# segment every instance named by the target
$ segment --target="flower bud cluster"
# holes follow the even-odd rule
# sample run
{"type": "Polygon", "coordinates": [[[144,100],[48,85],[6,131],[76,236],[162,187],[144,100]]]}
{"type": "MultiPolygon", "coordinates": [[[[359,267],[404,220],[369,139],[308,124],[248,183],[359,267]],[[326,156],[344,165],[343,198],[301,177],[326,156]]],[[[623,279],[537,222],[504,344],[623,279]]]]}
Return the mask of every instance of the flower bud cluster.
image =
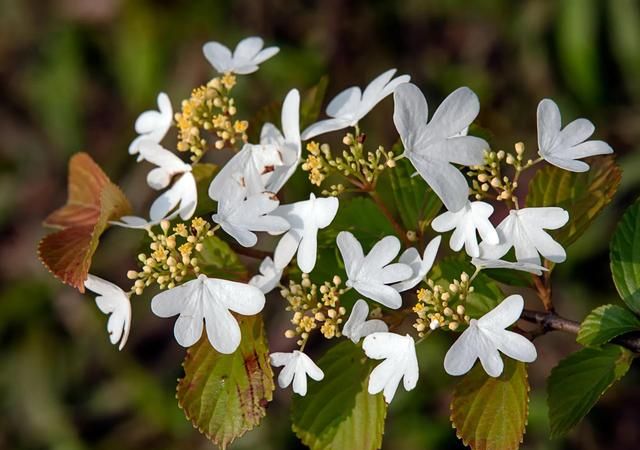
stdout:
{"type": "Polygon", "coordinates": [[[183,100],[181,112],[176,114],[175,118],[179,132],[177,149],[182,152],[192,152],[191,161],[198,161],[209,148],[207,144],[207,132],[214,137],[213,148],[222,149],[228,146],[236,146],[247,141],[247,135],[248,121],[233,119],[237,112],[234,99],[229,95],[236,82],[234,74],[226,74],[222,76],[214,78],[205,85],[194,89],[189,99],[183,100]]]}
{"type": "Polygon", "coordinates": [[[497,200],[518,202],[515,193],[518,186],[518,180],[521,172],[535,163],[531,159],[524,161],[524,156],[525,148],[523,142],[519,142],[514,145],[515,153],[508,153],[501,150],[496,152],[485,150],[484,156],[485,160],[484,165],[478,166],[473,166],[467,174],[475,179],[472,180],[472,190],[477,200],[489,197],[494,193],[497,200]],[[512,178],[502,173],[503,164],[513,167],[515,174],[512,178]]]}
{"type": "Polygon", "coordinates": [[[281,289],[281,294],[289,303],[285,310],[293,312],[291,323],[295,326],[284,333],[287,338],[298,338],[297,344],[302,347],[308,339],[311,332],[318,328],[323,336],[327,339],[341,336],[340,328],[347,310],[340,303],[340,296],[346,291],[340,287],[342,282],[339,276],[334,276],[331,282],[325,282],[319,286],[312,282],[307,274],[303,273],[300,283],[290,280],[288,288],[281,289]]]}
{"type": "Polygon", "coordinates": [[[132,291],[141,296],[145,288],[155,283],[162,289],[170,289],[181,283],[187,279],[196,275],[200,272],[199,261],[196,254],[203,250],[203,242],[205,238],[214,235],[210,224],[201,218],[197,217],[192,220],[190,224],[179,223],[172,228],[169,221],[165,220],[160,223],[161,232],[156,233],[151,229],[147,233],[151,239],[149,254],[139,253],[138,258],[141,267],[140,271],[130,270],[127,274],[128,279],[135,280],[132,291]]]}
{"type": "MultiPolygon", "coordinates": [[[[347,133],[341,142],[348,147],[342,151],[342,155],[334,157],[328,144],[321,145],[314,141],[308,143],[306,148],[309,153],[301,168],[309,173],[309,178],[312,184],[320,186],[327,176],[333,173],[343,175],[353,184],[360,188],[366,188],[374,187],[380,174],[387,168],[395,167],[394,152],[386,152],[381,145],[373,152],[364,150],[365,134],[359,134],[347,133]]],[[[330,190],[323,191],[323,194],[336,196],[344,191],[344,185],[332,185],[330,190]]]]}
{"type": "Polygon", "coordinates": [[[421,338],[428,329],[432,331],[444,327],[452,331],[456,331],[462,323],[469,324],[470,318],[466,313],[464,304],[469,293],[474,291],[469,275],[464,271],[459,279],[455,279],[447,286],[438,285],[431,279],[427,280],[427,288],[420,289],[417,294],[418,300],[413,309],[417,316],[416,321],[413,325],[421,338]]]}

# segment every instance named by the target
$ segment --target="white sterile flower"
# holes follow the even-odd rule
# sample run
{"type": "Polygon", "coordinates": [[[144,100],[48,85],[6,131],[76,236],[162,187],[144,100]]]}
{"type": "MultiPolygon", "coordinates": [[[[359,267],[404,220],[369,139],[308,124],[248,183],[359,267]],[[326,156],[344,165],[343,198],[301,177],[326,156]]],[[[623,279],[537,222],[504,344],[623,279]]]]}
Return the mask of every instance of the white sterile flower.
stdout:
{"type": "Polygon", "coordinates": [[[289,223],[291,228],[281,238],[274,252],[274,261],[276,266],[283,268],[287,266],[297,252],[297,262],[300,269],[305,273],[310,273],[315,266],[317,254],[317,235],[318,229],[325,228],[333,221],[340,203],[336,197],[318,198],[312,193],[309,199],[291,204],[278,207],[273,213],[283,218],[289,223]]]}
{"type": "Polygon", "coordinates": [[[244,190],[248,196],[268,190],[266,186],[268,180],[275,168],[283,165],[282,155],[277,147],[273,145],[263,145],[245,144],[242,149],[227,162],[219,173],[215,176],[210,185],[208,191],[209,196],[219,202],[229,190],[244,190]]]}
{"type": "Polygon", "coordinates": [[[490,147],[485,140],[471,136],[466,136],[466,130],[479,113],[479,102],[475,93],[466,87],[459,88],[450,94],[437,109],[428,123],[428,107],[426,99],[418,87],[413,84],[408,83],[400,86],[394,92],[395,109],[393,118],[404,147],[404,154],[412,163],[418,172],[441,199],[449,211],[458,211],[466,205],[469,189],[465,176],[452,164],[469,165],[482,165],[484,158],[484,151],[490,147]]]}
{"type": "Polygon", "coordinates": [[[604,141],[596,140],[586,141],[595,131],[595,127],[589,120],[582,118],[577,119],[566,125],[564,129],[561,129],[561,113],[555,102],[549,99],[544,99],[539,103],[537,111],[539,155],[551,164],[566,170],[576,172],[583,172],[589,170],[589,165],[579,159],[591,156],[613,153],[613,149],[604,141]]]}
{"type": "Polygon", "coordinates": [[[509,269],[523,271],[537,275],[541,275],[543,271],[547,271],[548,269],[540,265],[530,263],[518,262],[514,262],[497,259],[492,260],[480,258],[472,258],[471,263],[478,269],[509,269]]]}
{"type": "Polygon", "coordinates": [[[399,262],[409,265],[413,272],[412,277],[391,286],[399,292],[403,292],[413,288],[419,284],[425,277],[431,268],[435,259],[441,241],[441,237],[437,236],[429,242],[425,249],[421,258],[419,253],[416,249],[412,247],[404,251],[400,257],[399,262]]]}
{"type": "Polygon", "coordinates": [[[367,320],[369,313],[369,307],[366,301],[362,299],[358,299],[355,303],[349,317],[342,330],[342,334],[350,339],[355,343],[359,342],[361,338],[368,336],[370,334],[378,332],[388,332],[388,327],[384,321],[376,319],[367,320]]]}
{"type": "Polygon", "coordinates": [[[282,108],[281,117],[282,133],[272,123],[265,123],[261,131],[260,144],[273,146],[278,149],[281,156],[282,164],[275,166],[273,171],[267,174],[266,178],[265,189],[269,191],[277,193],[296,170],[301,156],[301,143],[299,117],[300,99],[300,95],[297,89],[293,89],[286,95],[282,108]]]}
{"type": "Polygon", "coordinates": [[[414,341],[412,337],[408,335],[402,336],[394,333],[384,332],[379,332],[368,335],[364,340],[363,349],[368,358],[385,360],[374,368],[369,377],[368,392],[373,395],[382,391],[386,402],[390,404],[402,378],[405,390],[409,391],[415,388],[419,377],[419,370],[414,341]]]}
{"type": "Polygon", "coordinates": [[[410,81],[410,75],[404,75],[392,79],[397,69],[391,69],[376,77],[363,91],[358,87],[351,87],[344,90],[331,100],[326,109],[326,113],[330,118],[314,123],[303,131],[302,139],[307,140],[324,133],[340,130],[355,125],[365,116],[382,100],[394,91],[397,86],[410,81]]]}
{"type": "Polygon", "coordinates": [[[483,241],[480,246],[480,258],[493,260],[499,259],[507,253],[511,247],[514,247],[517,261],[526,263],[541,264],[539,254],[552,262],[561,263],[566,259],[566,253],[563,247],[548,234],[545,229],[555,230],[565,225],[569,219],[569,214],[564,209],[557,207],[534,207],[517,210],[511,210],[509,214],[498,226],[496,230],[500,241],[499,245],[491,245],[483,241]]]}
{"type": "Polygon", "coordinates": [[[253,247],[257,242],[256,231],[268,232],[272,234],[281,234],[289,229],[289,223],[281,217],[269,214],[278,207],[279,201],[273,194],[266,192],[256,194],[245,197],[245,191],[239,187],[233,187],[227,190],[227,194],[222,196],[218,203],[218,211],[211,217],[215,222],[221,225],[222,229],[244,247],[253,247]]]}
{"type": "Polygon", "coordinates": [[[283,273],[283,269],[276,267],[271,257],[266,257],[261,263],[259,267],[260,273],[254,276],[250,279],[249,284],[257,287],[265,294],[270,292],[278,285],[283,273]]]}
{"type": "Polygon", "coordinates": [[[249,74],[258,70],[260,64],[273,56],[279,52],[279,47],[272,47],[264,48],[264,41],[259,37],[249,37],[240,41],[237,45],[233,53],[225,46],[217,42],[207,42],[203,47],[203,53],[205,57],[218,73],[223,74],[228,73],[245,74],[249,74]]]}
{"type": "Polygon", "coordinates": [[[151,205],[149,215],[152,222],[160,221],[165,218],[170,220],[179,215],[182,220],[187,220],[192,217],[195,212],[197,204],[197,186],[195,178],[190,170],[182,174],[174,183],[171,188],[162,193],[151,205]]]}
{"type": "Polygon", "coordinates": [[[471,202],[467,201],[463,208],[455,212],[447,211],[435,218],[432,222],[432,228],[436,231],[442,233],[453,229],[449,244],[452,250],[456,251],[460,251],[464,245],[466,253],[470,256],[474,257],[478,257],[480,253],[476,234],[479,234],[484,241],[492,245],[497,245],[499,242],[498,234],[489,219],[495,209],[489,204],[481,201],[471,202]]]}
{"type": "Polygon", "coordinates": [[[365,256],[361,245],[350,232],[343,231],[338,234],[336,241],[344,262],[348,278],[346,285],[354,288],[357,292],[390,308],[395,309],[399,308],[402,303],[400,293],[389,284],[407,280],[413,276],[413,271],[408,264],[390,262],[397,257],[400,247],[400,241],[394,236],[386,236],[374,245],[369,254],[365,256]]]}
{"type": "MultiPolygon", "coordinates": [[[[131,142],[129,149],[129,154],[135,154],[139,152],[140,143],[144,141],[150,141],[154,143],[158,143],[164,138],[172,123],[173,115],[172,105],[166,93],[161,92],[157,98],[158,111],[152,110],[143,112],[137,119],[135,123],[135,131],[140,135],[131,142]]],[[[138,160],[143,159],[139,155],[138,160]]]]}
{"type": "Polygon", "coordinates": [[[241,333],[237,321],[230,311],[249,316],[257,314],[264,308],[265,296],[257,287],[246,284],[220,279],[209,278],[199,274],[198,278],[158,294],[152,299],[151,306],[153,313],[160,317],[166,318],[179,315],[174,327],[174,334],[178,344],[184,347],[189,347],[197,343],[202,334],[204,321],[208,339],[214,349],[221,353],[228,354],[233,353],[239,345],[241,340],[241,333]]]}
{"type": "Polygon", "coordinates": [[[119,350],[122,350],[126,343],[129,335],[131,320],[131,309],[130,298],[124,291],[114,284],[96,276],[89,274],[84,284],[85,288],[97,294],[96,303],[101,312],[105,314],[110,314],[107,324],[107,330],[109,334],[110,342],[114,345],[119,342],[119,350]]]}
{"type": "Polygon", "coordinates": [[[479,359],[485,371],[492,377],[499,377],[503,370],[503,362],[500,356],[499,351],[513,359],[524,362],[532,362],[538,357],[534,344],[520,334],[505,329],[518,320],[524,307],[523,298],[519,295],[510,295],[492,310],[479,319],[471,319],[469,327],[465,330],[447,352],[444,361],[444,367],[446,372],[451,375],[458,376],[467,373],[473,366],[476,360],[479,359]]]}
{"type": "Polygon", "coordinates": [[[307,355],[302,352],[296,350],[290,353],[277,352],[270,354],[271,364],[276,367],[284,366],[278,377],[278,383],[281,388],[285,388],[293,383],[293,392],[303,396],[307,394],[307,375],[318,382],[324,378],[324,373],[307,355]]]}
{"type": "Polygon", "coordinates": [[[160,144],[149,141],[142,141],[139,146],[139,152],[141,157],[145,160],[157,166],[148,173],[147,178],[147,182],[150,187],[157,190],[161,190],[167,187],[174,176],[187,172],[191,172],[191,165],[184,162],[174,153],[164,148],[160,144]]]}

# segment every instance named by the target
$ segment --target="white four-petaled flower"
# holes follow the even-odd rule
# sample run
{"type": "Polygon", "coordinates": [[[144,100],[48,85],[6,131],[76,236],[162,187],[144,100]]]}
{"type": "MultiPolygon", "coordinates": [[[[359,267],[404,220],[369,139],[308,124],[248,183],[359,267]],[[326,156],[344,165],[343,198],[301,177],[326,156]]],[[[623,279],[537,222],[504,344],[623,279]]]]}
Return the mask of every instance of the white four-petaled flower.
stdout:
{"type": "Polygon", "coordinates": [[[441,241],[441,237],[437,236],[429,242],[425,249],[421,259],[419,252],[413,247],[404,251],[399,258],[399,262],[409,265],[413,272],[412,277],[391,286],[399,292],[403,292],[413,288],[419,284],[425,277],[431,268],[435,259],[441,241]]]}
{"type": "MultiPolygon", "coordinates": [[[[149,110],[140,114],[135,123],[135,130],[139,135],[131,143],[129,147],[129,154],[135,154],[139,152],[140,143],[144,141],[149,141],[157,144],[164,138],[172,123],[173,115],[173,110],[169,98],[166,93],[162,92],[158,94],[157,100],[158,110],[149,110]]],[[[142,160],[141,154],[137,160],[142,160]]]]}
{"type": "Polygon", "coordinates": [[[317,253],[317,230],[327,227],[333,220],[338,210],[339,202],[336,197],[318,198],[312,193],[309,199],[291,204],[279,206],[273,213],[287,220],[291,228],[283,235],[276,247],[274,254],[274,261],[276,266],[282,268],[287,267],[297,250],[297,262],[300,269],[305,273],[310,273],[315,266],[317,253]]]}
{"type": "Polygon", "coordinates": [[[244,247],[253,247],[257,242],[256,231],[268,232],[272,234],[281,234],[289,229],[289,223],[281,217],[269,214],[279,206],[279,200],[272,194],[267,192],[255,194],[245,197],[244,189],[232,186],[228,191],[228,195],[223,195],[218,202],[218,210],[212,217],[213,221],[221,225],[222,229],[244,247]]]}
{"type": "Polygon", "coordinates": [[[449,244],[452,250],[456,251],[460,251],[464,245],[465,250],[468,255],[474,257],[478,257],[480,253],[476,234],[480,235],[484,242],[491,245],[497,245],[499,242],[498,234],[489,219],[494,210],[490,204],[479,201],[471,202],[467,201],[463,208],[455,212],[447,211],[435,218],[432,222],[432,228],[438,232],[445,232],[453,229],[449,244]]]}
{"type": "Polygon", "coordinates": [[[267,257],[260,263],[259,270],[260,273],[254,276],[250,279],[249,284],[258,287],[262,292],[266,294],[272,291],[277,285],[282,277],[283,269],[276,267],[271,257],[267,257]]]}
{"type": "Polygon", "coordinates": [[[307,375],[318,382],[324,378],[324,374],[320,368],[305,354],[297,350],[290,353],[275,352],[270,355],[272,365],[276,367],[284,366],[278,377],[278,383],[281,388],[285,388],[293,383],[293,392],[305,397],[307,391],[307,375]]]}
{"type": "Polygon", "coordinates": [[[331,100],[326,109],[326,113],[330,118],[314,123],[304,130],[302,134],[302,139],[307,140],[324,133],[340,130],[355,125],[365,116],[382,100],[396,89],[396,87],[411,80],[407,74],[392,79],[397,69],[391,69],[376,77],[363,91],[358,87],[351,87],[344,90],[331,100]]]}
{"type": "Polygon", "coordinates": [[[369,377],[368,392],[373,395],[382,392],[387,403],[391,403],[401,379],[406,392],[415,389],[419,376],[419,369],[415,349],[415,343],[412,337],[408,335],[403,336],[387,332],[378,332],[369,335],[364,339],[363,348],[366,355],[372,359],[385,359],[382,363],[374,368],[369,377]]]}
{"type": "Polygon", "coordinates": [[[472,319],[469,326],[459,337],[447,352],[444,362],[445,371],[451,375],[458,376],[467,373],[473,366],[476,360],[480,359],[483,369],[492,377],[497,377],[501,375],[504,365],[499,353],[500,351],[509,357],[522,362],[533,362],[537,356],[535,346],[522,335],[505,329],[518,320],[524,307],[523,298],[519,295],[510,295],[492,310],[479,319],[472,319]]]}
{"type": "Polygon", "coordinates": [[[114,284],[96,276],[89,274],[84,284],[85,288],[97,294],[96,303],[101,312],[105,314],[110,314],[107,324],[107,330],[109,334],[110,342],[114,345],[119,342],[119,350],[122,350],[127,341],[129,334],[131,322],[131,306],[129,297],[124,291],[114,284]]]}
{"type": "Polygon", "coordinates": [[[419,173],[441,199],[449,211],[458,211],[466,205],[469,189],[465,176],[452,164],[471,165],[479,165],[483,163],[485,150],[490,148],[485,140],[471,136],[466,136],[466,130],[479,113],[479,102],[477,96],[469,88],[461,87],[449,95],[437,109],[428,123],[428,107],[426,99],[418,87],[408,82],[395,89],[394,96],[395,107],[393,119],[404,146],[404,156],[408,158],[419,173]]]}
{"type": "Polygon", "coordinates": [[[388,327],[384,321],[376,319],[367,320],[369,313],[369,308],[367,303],[364,299],[360,299],[355,302],[350,315],[342,330],[342,334],[351,340],[352,342],[357,343],[364,337],[377,332],[388,332],[388,327]]]}
{"type": "Polygon", "coordinates": [[[613,153],[613,149],[604,141],[596,140],[586,140],[595,132],[595,127],[589,120],[582,118],[577,119],[567,125],[561,130],[561,113],[555,102],[549,99],[544,99],[539,103],[537,111],[539,155],[551,164],[566,170],[576,172],[583,172],[589,170],[589,165],[579,159],[591,156],[613,153]]]}
{"type": "Polygon", "coordinates": [[[258,70],[260,64],[278,53],[279,47],[272,47],[264,48],[264,41],[259,37],[249,37],[240,41],[237,45],[233,53],[225,46],[218,42],[212,41],[203,45],[203,53],[205,57],[218,73],[223,74],[228,73],[245,74],[249,74],[258,70]]]}
{"type": "Polygon", "coordinates": [[[480,246],[480,256],[484,259],[496,260],[505,255],[514,246],[517,261],[541,265],[539,254],[552,262],[561,263],[566,259],[566,253],[563,247],[548,234],[545,229],[555,230],[565,225],[569,219],[567,211],[558,207],[533,207],[516,210],[511,210],[509,214],[499,225],[496,230],[500,241],[498,245],[492,245],[483,241],[480,246]]]}
{"type": "Polygon", "coordinates": [[[338,234],[336,241],[344,262],[348,278],[346,285],[354,288],[357,292],[390,308],[397,309],[402,305],[402,299],[398,291],[388,284],[407,280],[413,276],[413,271],[408,264],[390,262],[397,257],[400,247],[400,241],[394,236],[386,236],[374,245],[369,254],[365,256],[361,245],[350,232],[343,231],[338,234]]]}
{"type": "Polygon", "coordinates": [[[158,294],[152,299],[151,306],[153,313],[160,317],[166,318],[179,315],[174,327],[174,334],[177,341],[182,347],[189,347],[197,343],[202,334],[204,322],[208,339],[214,349],[223,354],[233,353],[239,345],[241,340],[241,332],[236,319],[230,311],[245,315],[256,315],[264,308],[265,296],[257,287],[246,284],[220,279],[209,278],[200,274],[198,278],[158,294]]]}

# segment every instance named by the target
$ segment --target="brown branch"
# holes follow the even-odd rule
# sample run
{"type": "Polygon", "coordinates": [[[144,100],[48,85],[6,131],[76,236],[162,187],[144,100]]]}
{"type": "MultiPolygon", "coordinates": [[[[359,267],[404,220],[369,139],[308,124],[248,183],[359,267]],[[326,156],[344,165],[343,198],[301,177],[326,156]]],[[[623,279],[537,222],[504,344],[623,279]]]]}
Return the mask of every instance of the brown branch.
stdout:
{"type": "MultiPolygon", "coordinates": [[[[578,334],[580,327],[580,323],[560,316],[553,312],[547,312],[535,311],[524,309],[520,318],[525,321],[539,325],[541,328],[541,334],[553,331],[560,331],[574,335],[578,334]]],[[[630,332],[614,338],[611,342],[626,348],[636,353],[640,353],[640,332],[630,332]]]]}

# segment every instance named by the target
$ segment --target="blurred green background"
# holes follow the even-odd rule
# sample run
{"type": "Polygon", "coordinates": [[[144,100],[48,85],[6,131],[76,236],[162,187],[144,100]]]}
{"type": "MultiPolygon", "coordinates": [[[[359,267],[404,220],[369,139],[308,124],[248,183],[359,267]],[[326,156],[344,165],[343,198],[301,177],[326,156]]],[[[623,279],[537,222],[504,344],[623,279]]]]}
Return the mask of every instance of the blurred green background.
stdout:
{"type": "MultiPolygon", "coordinates": [[[[338,0],[293,2],[284,0],[222,2],[91,0],[0,0],[0,449],[206,449],[212,446],[191,427],[175,404],[175,383],[183,354],[172,338],[172,323],[152,316],[145,300],[135,302],[132,334],[123,353],[108,344],[104,319],[92,299],[57,283],[38,262],[35,252],[43,217],[66,200],[66,163],[72,153],[86,149],[126,191],[139,212],[150,199],[142,165],[135,166],[127,151],[137,114],[155,105],[157,91],[168,91],[175,109],[193,88],[214,74],[200,52],[207,39],[233,45],[245,35],[259,35],[282,51],[239,85],[240,115],[281,99],[291,87],[310,88],[326,73],[330,74],[329,95],[353,84],[363,84],[390,66],[411,74],[433,105],[459,85],[468,85],[478,93],[483,107],[477,124],[491,132],[492,147],[510,149],[519,139],[535,150],[535,109],[540,98],[553,97],[560,105],[565,121],[588,116],[597,126],[597,137],[611,143],[624,170],[623,185],[614,201],[585,236],[569,249],[569,259],[554,273],[554,295],[561,314],[579,320],[595,305],[618,301],[608,269],[608,242],[613,226],[640,188],[640,3],[633,0],[498,1],[338,0]]],[[[554,334],[538,339],[540,359],[529,368],[533,391],[525,449],[632,449],[640,443],[640,371],[636,365],[625,379],[607,394],[583,423],[564,440],[548,441],[544,381],[557,361],[577,347],[570,336],[554,334]]],[[[411,395],[398,395],[390,410],[384,441],[385,449],[460,449],[448,420],[448,401],[454,380],[442,371],[443,342],[423,346],[421,383],[411,395]]],[[[289,392],[278,390],[263,425],[245,436],[232,448],[261,450],[299,448],[288,424],[289,392]]],[[[135,264],[138,234],[115,229],[106,235],[91,270],[125,286],[124,273],[135,264]]],[[[367,130],[387,146],[397,140],[391,120],[392,102],[388,99],[368,120],[367,130]]],[[[278,348],[283,323],[271,324],[271,344],[278,348]]]]}

